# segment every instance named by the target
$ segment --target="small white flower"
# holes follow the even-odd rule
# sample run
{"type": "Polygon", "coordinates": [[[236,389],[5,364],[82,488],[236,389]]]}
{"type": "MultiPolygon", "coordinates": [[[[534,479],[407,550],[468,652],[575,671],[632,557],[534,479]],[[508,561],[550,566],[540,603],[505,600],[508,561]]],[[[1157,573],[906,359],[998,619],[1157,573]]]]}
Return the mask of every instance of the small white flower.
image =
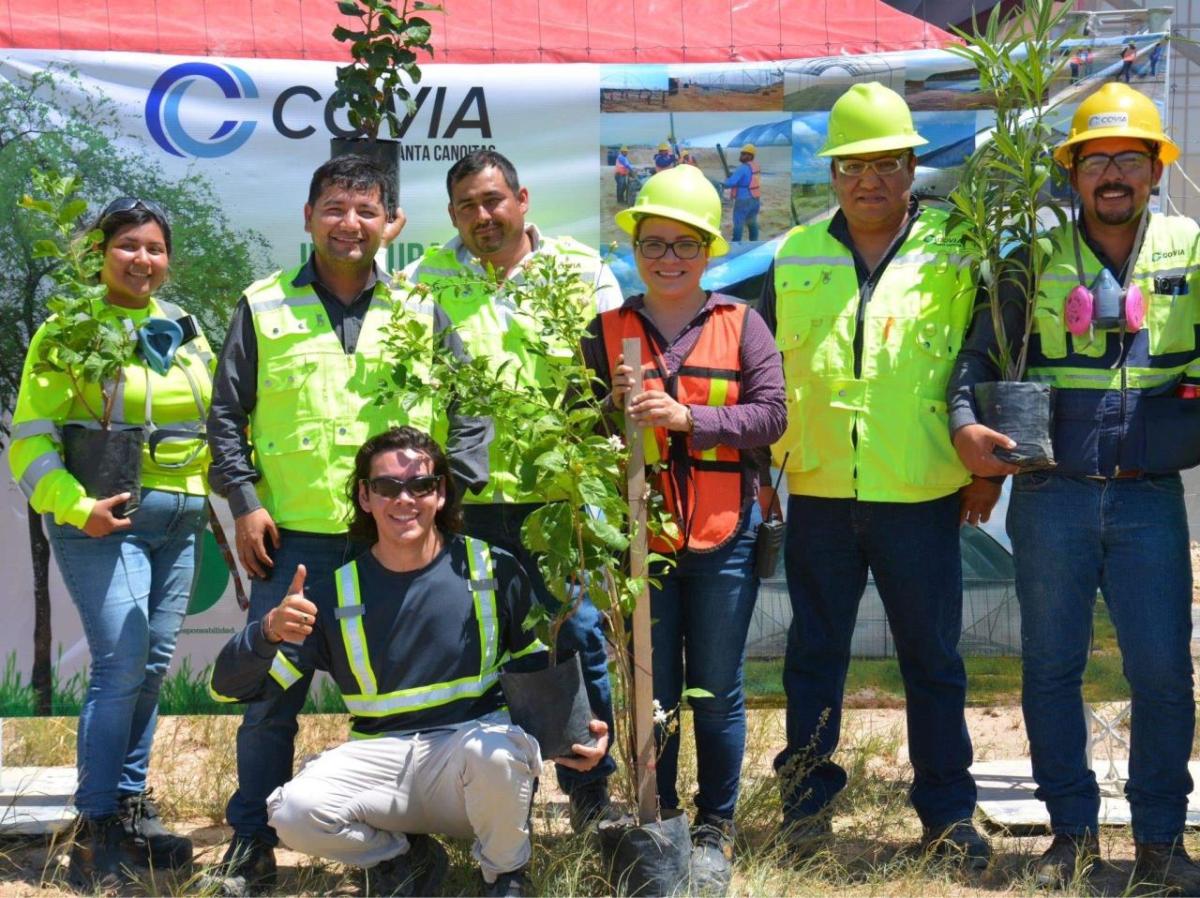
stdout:
{"type": "Polygon", "coordinates": [[[655,699],[653,702],[653,723],[660,725],[665,725],[668,720],[668,714],[662,707],[659,700],[655,699]]]}
{"type": "MultiPolygon", "coordinates": [[[[623,441],[618,435],[612,435],[608,437],[608,442],[613,451],[619,453],[623,452],[626,449],[623,441]]],[[[657,701],[655,703],[657,706],[657,701]]]]}

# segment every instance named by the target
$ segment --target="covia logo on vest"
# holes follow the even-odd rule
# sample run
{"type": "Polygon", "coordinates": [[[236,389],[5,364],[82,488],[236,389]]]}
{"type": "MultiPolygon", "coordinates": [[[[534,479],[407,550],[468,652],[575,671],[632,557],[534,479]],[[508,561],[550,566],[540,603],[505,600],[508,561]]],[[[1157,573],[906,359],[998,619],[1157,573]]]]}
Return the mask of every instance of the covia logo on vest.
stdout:
{"type": "Polygon", "coordinates": [[[208,138],[197,138],[186,130],[181,120],[180,109],[184,97],[192,86],[202,79],[214,83],[227,99],[258,99],[258,91],[250,76],[238,66],[195,61],[178,64],[166,70],[154,83],[147,98],[145,113],[148,130],[155,142],[168,153],[180,157],[215,158],[233,153],[248,140],[257,125],[252,121],[224,120],[208,138]]]}

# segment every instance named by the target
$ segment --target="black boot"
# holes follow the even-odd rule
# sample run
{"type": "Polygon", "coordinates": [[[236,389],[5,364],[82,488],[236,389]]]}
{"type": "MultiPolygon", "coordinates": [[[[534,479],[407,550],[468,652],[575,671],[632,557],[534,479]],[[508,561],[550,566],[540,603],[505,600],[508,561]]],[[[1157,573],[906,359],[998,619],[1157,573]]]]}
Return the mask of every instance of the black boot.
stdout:
{"type": "Polygon", "coordinates": [[[101,819],[79,818],[77,823],[69,858],[69,880],[74,887],[85,892],[107,891],[118,889],[129,881],[122,871],[124,829],[121,818],[116,814],[101,819]]]}
{"type": "Polygon", "coordinates": [[[1042,889],[1055,889],[1067,887],[1078,878],[1086,879],[1100,864],[1100,850],[1098,839],[1094,833],[1090,832],[1082,835],[1060,833],[1055,835],[1051,844],[1033,865],[1036,887],[1042,889]]]}
{"type": "Polygon", "coordinates": [[[483,891],[484,898],[523,898],[531,892],[531,887],[526,867],[517,870],[499,874],[494,883],[489,884],[485,882],[485,887],[483,891]]]}
{"type": "Polygon", "coordinates": [[[692,894],[712,898],[722,898],[728,893],[732,872],[732,861],[736,831],[733,820],[701,813],[691,831],[692,849],[690,860],[690,890],[692,894]]]}
{"type": "Polygon", "coordinates": [[[157,806],[148,793],[137,793],[120,797],[118,814],[122,821],[126,837],[126,854],[133,863],[155,869],[178,869],[190,863],[193,855],[193,847],[190,839],[170,832],[162,823],[157,806]]]}
{"type": "Polygon", "coordinates": [[[409,848],[407,852],[360,871],[360,883],[363,895],[372,898],[387,896],[391,898],[438,895],[448,867],[448,857],[444,848],[436,838],[423,834],[408,835],[409,848]]]}
{"type": "Polygon", "coordinates": [[[1200,867],[1189,857],[1181,838],[1172,843],[1138,843],[1135,847],[1135,863],[1133,871],[1133,882],[1165,889],[1168,893],[1187,896],[1200,896],[1200,867]]]}
{"type": "Polygon", "coordinates": [[[569,795],[569,817],[572,830],[576,833],[581,833],[602,821],[613,821],[621,819],[621,814],[611,802],[605,778],[582,783],[572,789],[569,795]]]}
{"type": "Polygon", "coordinates": [[[275,889],[277,878],[277,869],[273,845],[253,837],[245,838],[235,834],[220,864],[200,879],[200,886],[204,891],[230,898],[239,898],[261,892],[270,893],[275,889]]]}

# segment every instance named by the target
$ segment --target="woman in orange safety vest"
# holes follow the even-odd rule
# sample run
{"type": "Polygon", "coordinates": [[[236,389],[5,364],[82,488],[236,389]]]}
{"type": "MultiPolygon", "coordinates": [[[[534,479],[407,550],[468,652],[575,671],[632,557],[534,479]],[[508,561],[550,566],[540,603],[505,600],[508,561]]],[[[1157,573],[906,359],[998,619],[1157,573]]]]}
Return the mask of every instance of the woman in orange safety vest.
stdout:
{"type": "MultiPolygon", "coordinates": [[[[729,251],[721,232],[721,201],[716,189],[697,167],[684,165],[654,175],[639,192],[634,206],[617,214],[616,224],[632,236],[637,270],[647,289],[594,319],[584,352],[615,406],[646,429],[646,455],[654,484],[674,518],[677,532],[654,537],[651,548],[673,558],[673,565],[652,571],[651,602],[654,694],[663,709],[676,709],[681,699],[686,658],[686,686],[708,694],[691,699],[698,766],[697,815],[693,832],[692,887],[703,894],[724,894],[730,881],[734,814],[746,733],[742,674],[746,639],[759,585],[755,565],[756,532],[762,517],[757,500],[761,451],[781,436],[786,426],[786,404],[780,355],[762,318],[738,299],[704,291],[700,282],[709,258],[729,251]],[[643,391],[630,397],[634,373],[621,354],[623,339],[640,341],[643,391]]],[[[679,735],[660,733],[661,753],[656,772],[662,808],[679,808],[676,781],[679,735]]]]}

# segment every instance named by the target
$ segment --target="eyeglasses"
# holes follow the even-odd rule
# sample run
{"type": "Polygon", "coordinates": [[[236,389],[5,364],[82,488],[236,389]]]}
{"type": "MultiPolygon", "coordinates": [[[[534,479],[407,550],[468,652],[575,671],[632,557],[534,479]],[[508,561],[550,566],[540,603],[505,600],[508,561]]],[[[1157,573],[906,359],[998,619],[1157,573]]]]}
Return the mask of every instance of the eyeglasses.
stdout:
{"type": "Polygon", "coordinates": [[[1116,154],[1097,153],[1088,155],[1079,159],[1076,164],[1076,168],[1079,173],[1091,177],[1098,177],[1106,173],[1110,165],[1115,165],[1119,172],[1127,175],[1142,172],[1152,161],[1154,157],[1147,153],[1135,151],[1128,151],[1116,154]]]}
{"type": "Polygon", "coordinates": [[[442,479],[441,475],[430,474],[404,479],[388,476],[373,477],[365,480],[372,492],[383,498],[394,499],[406,493],[413,498],[422,498],[433,494],[441,484],[442,479]]]}
{"type": "Polygon", "coordinates": [[[140,207],[166,224],[168,220],[165,211],[156,202],[128,196],[123,196],[112,201],[104,208],[99,217],[100,222],[112,215],[132,211],[140,207]]]}
{"type": "Polygon", "coordinates": [[[869,160],[846,158],[835,158],[835,165],[838,172],[844,176],[855,177],[860,177],[866,174],[868,170],[872,171],[881,176],[891,175],[897,173],[906,165],[909,156],[907,152],[899,156],[892,156],[869,160]]]}
{"type": "Polygon", "coordinates": [[[655,238],[634,241],[634,245],[644,258],[654,260],[664,258],[669,250],[677,259],[685,261],[697,258],[702,250],[707,246],[705,242],[690,238],[684,238],[671,242],[655,238]]]}

